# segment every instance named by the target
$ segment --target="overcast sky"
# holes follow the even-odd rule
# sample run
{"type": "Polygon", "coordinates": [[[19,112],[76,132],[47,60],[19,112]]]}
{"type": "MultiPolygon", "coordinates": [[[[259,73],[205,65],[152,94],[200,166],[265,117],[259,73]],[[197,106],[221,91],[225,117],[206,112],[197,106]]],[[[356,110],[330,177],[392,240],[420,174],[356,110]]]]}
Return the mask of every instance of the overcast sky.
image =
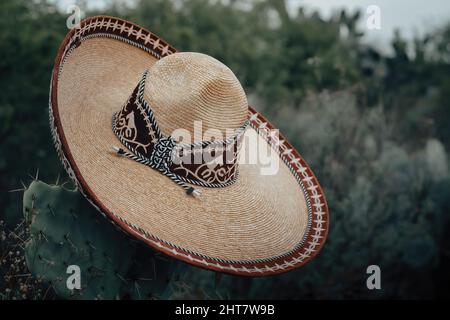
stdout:
{"type": "MultiPolygon", "coordinates": [[[[381,46],[385,46],[391,38],[395,29],[398,28],[404,36],[411,38],[416,34],[421,34],[438,27],[450,21],[450,0],[349,0],[288,0],[290,10],[295,10],[301,5],[311,8],[318,9],[322,16],[327,17],[334,11],[344,8],[353,11],[359,8],[366,19],[366,9],[371,5],[375,5],[380,8],[381,26],[380,30],[365,30],[367,37],[366,41],[370,41],[375,42],[381,46]]],[[[365,26],[365,18],[364,20],[362,25],[365,26]]]]}

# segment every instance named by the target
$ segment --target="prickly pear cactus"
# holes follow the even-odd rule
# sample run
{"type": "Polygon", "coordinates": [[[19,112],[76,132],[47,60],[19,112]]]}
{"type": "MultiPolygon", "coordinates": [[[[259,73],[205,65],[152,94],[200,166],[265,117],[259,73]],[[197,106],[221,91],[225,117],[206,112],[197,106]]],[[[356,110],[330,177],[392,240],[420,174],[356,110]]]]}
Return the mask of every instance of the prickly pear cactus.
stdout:
{"type": "Polygon", "coordinates": [[[132,240],[105,219],[76,191],[70,191],[56,185],[48,185],[39,181],[33,181],[24,194],[23,203],[25,220],[30,224],[30,238],[27,242],[25,250],[26,261],[30,272],[49,284],[60,298],[69,299],[109,299],[128,298],[133,299],[168,298],[174,288],[174,280],[180,276],[185,265],[160,254],[132,240]],[[67,280],[70,275],[66,272],[71,264],[80,267],[81,281],[81,289],[68,289],[67,280]]]}

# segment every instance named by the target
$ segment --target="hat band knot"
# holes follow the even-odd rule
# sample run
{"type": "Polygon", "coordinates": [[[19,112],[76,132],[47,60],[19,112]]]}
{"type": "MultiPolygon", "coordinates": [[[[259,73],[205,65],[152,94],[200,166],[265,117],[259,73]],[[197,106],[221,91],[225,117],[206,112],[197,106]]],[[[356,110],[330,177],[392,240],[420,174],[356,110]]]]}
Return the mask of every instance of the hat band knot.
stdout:
{"type": "Polygon", "coordinates": [[[173,153],[175,145],[175,141],[170,137],[167,138],[163,137],[158,140],[154,146],[153,151],[151,155],[150,160],[155,167],[159,170],[165,170],[169,171],[170,166],[172,165],[173,161],[174,154],[173,153]]]}
{"type": "Polygon", "coordinates": [[[240,150],[241,141],[249,121],[245,122],[241,127],[236,130],[233,136],[225,140],[203,141],[190,144],[179,144],[170,136],[163,136],[152,111],[144,96],[145,85],[148,69],[143,75],[139,83],[121,110],[113,115],[112,128],[117,137],[129,151],[117,147],[113,147],[117,154],[129,158],[159,171],[171,179],[186,190],[189,195],[198,196],[201,192],[190,185],[214,188],[226,187],[234,183],[238,177],[238,158],[240,150]]]}

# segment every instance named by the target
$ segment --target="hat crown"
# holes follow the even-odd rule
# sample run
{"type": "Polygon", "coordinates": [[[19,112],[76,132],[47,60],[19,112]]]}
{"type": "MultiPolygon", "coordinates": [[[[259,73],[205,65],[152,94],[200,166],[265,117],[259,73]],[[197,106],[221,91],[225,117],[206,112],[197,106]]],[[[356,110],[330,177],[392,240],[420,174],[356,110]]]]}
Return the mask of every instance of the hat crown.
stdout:
{"type": "Polygon", "coordinates": [[[185,53],[175,53],[159,60],[150,68],[145,87],[144,96],[152,109],[163,134],[170,135],[177,129],[184,129],[190,132],[192,139],[203,140],[205,131],[210,129],[219,130],[223,136],[228,138],[232,134],[229,129],[237,129],[247,120],[248,104],[245,93],[239,81],[231,70],[221,62],[207,55],[199,53],[187,52],[185,53]],[[194,130],[194,124],[197,120],[196,130],[194,130]],[[201,131],[199,125],[201,120],[201,131]]]}

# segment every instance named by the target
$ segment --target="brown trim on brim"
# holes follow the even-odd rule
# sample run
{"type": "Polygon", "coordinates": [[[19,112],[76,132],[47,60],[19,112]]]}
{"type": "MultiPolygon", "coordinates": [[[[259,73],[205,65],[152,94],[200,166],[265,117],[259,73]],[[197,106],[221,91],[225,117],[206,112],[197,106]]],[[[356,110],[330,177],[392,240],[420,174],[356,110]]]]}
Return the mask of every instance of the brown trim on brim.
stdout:
{"type": "MultiPolygon", "coordinates": [[[[297,250],[273,260],[254,263],[232,263],[203,256],[172,245],[154,237],[138,227],[129,223],[109,210],[96,196],[92,191],[81,174],[70,151],[59,116],[57,95],[58,77],[61,65],[70,46],[76,49],[82,37],[97,33],[105,33],[122,37],[138,45],[158,58],[176,52],[176,49],[157,36],[133,23],[112,17],[104,16],[97,16],[82,20],[80,29],[73,29],[66,36],[58,50],[52,75],[50,107],[50,119],[56,146],[64,166],[69,175],[74,181],[82,193],[95,207],[115,224],[132,236],[146,243],[152,247],[172,257],[203,268],[231,274],[249,276],[261,276],[272,275],[286,272],[304,265],[317,255],[326,240],[329,224],[328,209],[324,193],[312,171],[304,160],[280,132],[278,141],[270,141],[271,138],[266,137],[267,143],[278,143],[281,148],[280,156],[295,175],[299,176],[302,182],[304,191],[311,201],[311,206],[312,215],[310,223],[309,233],[297,250]],[[117,31],[109,27],[113,23],[120,27],[117,31]],[[131,39],[130,34],[134,34],[136,39],[131,39]]],[[[256,112],[253,108],[249,107],[251,125],[258,131],[269,130],[275,128],[262,115],[256,112]]]]}

